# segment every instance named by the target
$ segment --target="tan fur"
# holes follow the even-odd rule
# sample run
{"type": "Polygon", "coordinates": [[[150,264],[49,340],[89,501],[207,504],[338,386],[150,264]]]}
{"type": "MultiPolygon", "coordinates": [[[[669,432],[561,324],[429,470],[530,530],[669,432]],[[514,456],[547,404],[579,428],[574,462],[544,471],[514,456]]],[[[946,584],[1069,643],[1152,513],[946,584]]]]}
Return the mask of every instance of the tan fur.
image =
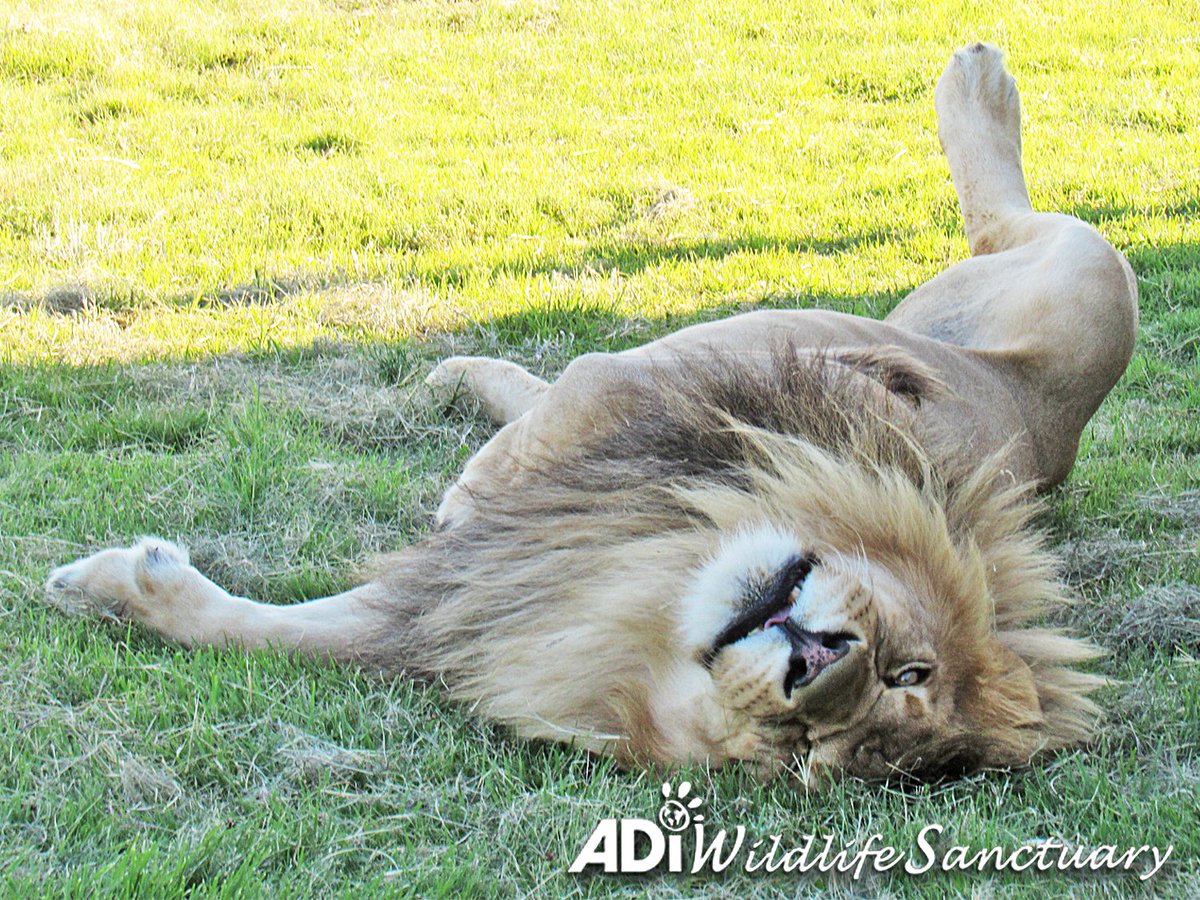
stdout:
{"type": "Polygon", "coordinates": [[[371,582],[346,594],[281,608],[232,597],[190,567],[182,551],[158,539],[98,554],[52,572],[47,593],[59,606],[134,620],[187,645],[276,646],[443,682],[452,697],[525,736],[570,742],[626,761],[747,760],[767,771],[788,768],[814,782],[834,770],[881,778],[899,772],[927,776],[1026,763],[1038,754],[1087,740],[1097,712],[1087,695],[1101,680],[1072,669],[1095,649],[1035,624],[1042,612],[1065,602],[1039,538],[1029,527],[1033,490],[1060,482],[1073,464],[1080,431],[1129,361],[1136,324],[1136,291],[1127,264],[1092,228],[1072,218],[1031,212],[1021,170],[1018,95],[996,49],[979,44],[956,53],[937,86],[939,125],[975,255],[917,290],[882,323],[821,311],[767,311],[689,328],[637,350],[579,358],[551,385],[504,361],[457,357],[437,368],[429,382],[443,391],[468,390],[503,427],[445,495],[434,535],[382,562],[371,582]]]}

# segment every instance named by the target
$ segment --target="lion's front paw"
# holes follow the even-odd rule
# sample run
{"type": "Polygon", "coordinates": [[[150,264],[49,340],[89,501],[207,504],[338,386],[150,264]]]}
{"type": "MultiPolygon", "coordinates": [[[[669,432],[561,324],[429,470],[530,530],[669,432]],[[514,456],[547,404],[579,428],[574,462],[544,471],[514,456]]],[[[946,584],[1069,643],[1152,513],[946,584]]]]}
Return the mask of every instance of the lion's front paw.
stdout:
{"type": "Polygon", "coordinates": [[[448,401],[453,399],[465,390],[472,390],[471,373],[480,364],[480,357],[455,356],[444,360],[437,365],[426,378],[425,382],[439,398],[448,401]]]}
{"type": "Polygon", "coordinates": [[[172,573],[184,572],[190,568],[186,551],[163,539],[147,537],[129,549],[108,549],[54,570],[46,581],[46,597],[51,604],[69,613],[125,620],[145,619],[153,613],[152,605],[164,581],[170,581],[172,573]]]}

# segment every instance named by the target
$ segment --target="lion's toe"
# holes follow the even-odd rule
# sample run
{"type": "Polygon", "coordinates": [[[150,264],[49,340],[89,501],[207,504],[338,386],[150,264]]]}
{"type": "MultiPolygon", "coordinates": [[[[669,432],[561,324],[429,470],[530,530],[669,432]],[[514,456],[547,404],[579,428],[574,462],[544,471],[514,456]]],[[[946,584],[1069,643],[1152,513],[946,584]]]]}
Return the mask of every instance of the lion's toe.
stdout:
{"type": "Polygon", "coordinates": [[[114,608],[113,604],[89,592],[84,584],[77,577],[77,563],[56,568],[50,575],[44,586],[46,600],[50,604],[72,615],[97,616],[112,618],[120,618],[118,611],[114,608]]]}
{"type": "Polygon", "coordinates": [[[111,557],[112,550],[103,552],[57,568],[52,571],[45,585],[45,597],[50,604],[73,615],[95,616],[120,619],[125,617],[126,591],[114,589],[120,578],[114,578],[114,562],[111,557]]]}

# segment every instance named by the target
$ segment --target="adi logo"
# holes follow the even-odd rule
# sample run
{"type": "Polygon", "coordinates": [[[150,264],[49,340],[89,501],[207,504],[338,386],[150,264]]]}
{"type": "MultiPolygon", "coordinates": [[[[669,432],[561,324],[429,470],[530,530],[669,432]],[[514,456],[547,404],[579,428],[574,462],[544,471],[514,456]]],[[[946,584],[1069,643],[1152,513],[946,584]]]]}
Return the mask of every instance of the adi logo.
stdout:
{"type": "Polygon", "coordinates": [[[657,817],[659,824],[668,832],[677,833],[685,831],[692,822],[701,823],[704,819],[703,814],[693,814],[693,811],[703,804],[703,800],[699,796],[688,799],[691,789],[691,783],[684,781],[680,785],[673,797],[670,782],[663,783],[661,790],[664,800],[657,817]]]}
{"type": "Polygon", "coordinates": [[[742,839],[741,828],[734,844],[734,849],[722,858],[727,836],[723,829],[704,849],[704,814],[699,811],[704,798],[691,795],[692,785],[686,781],[673,788],[670,782],[663,783],[660,790],[662,801],[655,820],[640,818],[604,819],[598,824],[569,868],[571,873],[579,873],[590,867],[609,873],[642,873],[657,869],[665,860],[667,872],[697,871],[708,862],[717,872],[728,865],[742,839]],[[684,863],[684,836],[689,837],[693,853],[689,855],[687,870],[684,863]]]}

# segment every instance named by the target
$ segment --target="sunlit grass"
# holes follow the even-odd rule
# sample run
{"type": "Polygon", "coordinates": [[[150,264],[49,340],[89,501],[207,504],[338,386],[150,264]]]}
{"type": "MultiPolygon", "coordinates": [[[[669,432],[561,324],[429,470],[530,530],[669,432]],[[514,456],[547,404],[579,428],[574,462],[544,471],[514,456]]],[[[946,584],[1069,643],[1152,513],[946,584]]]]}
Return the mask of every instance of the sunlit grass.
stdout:
{"type": "MultiPolygon", "coordinates": [[[[1030,771],[903,793],[850,783],[813,798],[742,772],[690,773],[706,795],[709,821],[794,836],[818,830],[845,844],[877,831],[902,848],[930,821],[977,848],[1052,836],[1083,844],[1176,844],[1172,862],[1151,888],[1166,897],[1198,892],[1200,680],[1196,667],[1200,481],[1200,158],[1197,154],[1200,10],[1188,4],[1094,3],[565,4],[541,0],[442,2],[18,3],[0,17],[0,610],[0,864],[10,894],[310,893],[368,888],[417,894],[795,895],[830,883],[744,877],[713,881],[573,879],[565,867],[600,817],[653,814],[656,782],[568,750],[516,743],[439,700],[438,692],[264,654],[189,654],[130,630],[70,620],[36,602],[47,570],[90,549],[153,532],[185,542],[204,572],[236,592],[283,602],[347,587],[360,561],[423,534],[440,492],[490,431],[479,419],[439,408],[419,387],[433,360],[453,351],[514,357],[549,376],[582,351],[625,348],[688,322],[761,306],[819,306],[880,317],[910,289],[968,252],[934,126],[932,88],[950,50],[971,39],[1003,44],[1024,96],[1026,158],[1035,205],[1083,216],[1128,255],[1139,277],[1144,318],[1134,364],[1084,435],[1079,466],[1044,515],[1080,605],[1062,618],[1114,650],[1099,667],[1118,681],[1100,697],[1109,717],[1097,745],[1030,771]]],[[[1137,880],[934,876],[850,886],[860,895],[1136,893],[1137,880]]]]}

